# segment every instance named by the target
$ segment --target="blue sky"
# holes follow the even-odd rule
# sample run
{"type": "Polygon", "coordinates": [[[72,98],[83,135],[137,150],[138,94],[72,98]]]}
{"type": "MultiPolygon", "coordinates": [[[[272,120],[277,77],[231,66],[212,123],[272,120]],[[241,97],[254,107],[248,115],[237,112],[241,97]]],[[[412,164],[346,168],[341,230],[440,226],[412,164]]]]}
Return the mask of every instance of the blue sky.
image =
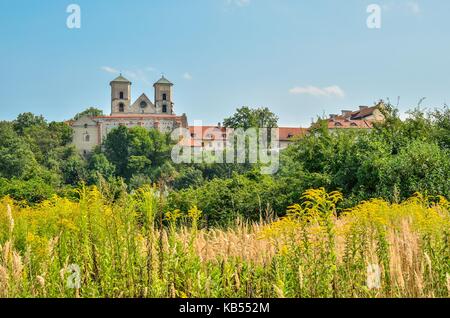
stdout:
{"type": "Polygon", "coordinates": [[[427,107],[439,107],[450,102],[450,0],[389,0],[383,1],[343,0],[66,0],[1,0],[0,5],[0,26],[2,37],[0,49],[0,86],[1,98],[0,119],[14,119],[19,113],[28,111],[43,115],[50,120],[63,120],[92,105],[110,113],[110,82],[119,70],[133,82],[132,97],[137,98],[143,91],[153,99],[152,83],[163,73],[175,84],[175,109],[178,114],[187,113],[190,122],[201,119],[206,124],[214,124],[231,115],[238,106],[268,106],[280,117],[280,125],[307,126],[316,116],[372,104],[378,99],[387,97],[396,102],[400,95],[400,109],[404,111],[415,106],[421,97],[428,97],[423,105],[427,107]],[[377,3],[382,9],[382,29],[367,29],[367,5],[377,3]],[[81,29],[68,29],[66,8],[71,2],[81,6],[81,29]]]}

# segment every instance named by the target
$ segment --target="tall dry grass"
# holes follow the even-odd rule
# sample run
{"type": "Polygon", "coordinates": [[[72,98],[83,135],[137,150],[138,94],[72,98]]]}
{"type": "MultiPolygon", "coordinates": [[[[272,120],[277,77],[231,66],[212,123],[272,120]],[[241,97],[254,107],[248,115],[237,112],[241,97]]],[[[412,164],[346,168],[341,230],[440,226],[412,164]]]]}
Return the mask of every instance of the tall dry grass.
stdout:
{"type": "Polygon", "coordinates": [[[0,297],[450,297],[450,204],[443,198],[430,198],[418,195],[403,203],[393,204],[377,199],[363,203],[338,215],[336,205],[342,197],[338,192],[326,193],[323,189],[306,191],[301,204],[291,206],[286,217],[275,221],[252,224],[237,219],[235,226],[226,230],[197,228],[203,213],[195,207],[188,211],[162,211],[163,203],[155,188],[146,187],[111,203],[95,187],[80,189],[80,200],[76,202],[57,197],[34,207],[19,205],[7,197],[0,202],[0,297]]]}

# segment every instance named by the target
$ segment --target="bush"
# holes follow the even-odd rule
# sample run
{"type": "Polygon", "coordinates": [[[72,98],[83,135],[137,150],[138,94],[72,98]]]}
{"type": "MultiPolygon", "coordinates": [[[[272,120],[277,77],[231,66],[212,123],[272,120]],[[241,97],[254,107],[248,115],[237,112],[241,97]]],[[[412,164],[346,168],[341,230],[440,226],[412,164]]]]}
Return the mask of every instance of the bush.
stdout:
{"type": "Polygon", "coordinates": [[[385,161],[381,169],[381,181],[378,185],[380,195],[386,198],[393,199],[398,199],[410,196],[417,192],[425,193],[429,195],[442,195],[450,197],[450,152],[441,149],[435,144],[419,141],[415,141],[400,151],[398,155],[392,157],[385,161]]]}
{"type": "Polygon", "coordinates": [[[20,201],[24,201],[27,203],[33,204],[38,203],[51,198],[56,193],[53,187],[49,184],[43,180],[38,178],[32,179],[26,181],[18,179],[13,179],[9,180],[1,177],[0,182],[0,197],[9,196],[15,200],[20,201]]]}
{"type": "Polygon", "coordinates": [[[270,176],[244,176],[235,174],[231,179],[220,179],[218,178],[208,181],[198,188],[191,188],[174,191],[169,194],[168,203],[169,209],[188,209],[192,206],[196,206],[203,211],[205,217],[209,225],[217,225],[224,226],[234,222],[237,217],[255,221],[278,209],[284,205],[285,197],[281,192],[279,184],[270,176]]]}

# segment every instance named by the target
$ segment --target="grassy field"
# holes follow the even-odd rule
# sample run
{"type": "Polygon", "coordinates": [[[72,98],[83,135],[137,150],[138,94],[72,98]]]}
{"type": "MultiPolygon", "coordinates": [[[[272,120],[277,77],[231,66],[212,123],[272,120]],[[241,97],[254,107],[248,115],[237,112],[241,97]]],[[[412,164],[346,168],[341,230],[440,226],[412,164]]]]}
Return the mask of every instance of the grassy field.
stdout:
{"type": "Polygon", "coordinates": [[[129,195],[123,195],[112,203],[96,187],[80,189],[79,202],[57,197],[32,207],[5,198],[0,201],[0,297],[347,297],[450,297],[450,203],[443,198],[428,198],[418,194],[405,202],[394,204],[375,199],[345,211],[336,211],[336,205],[341,199],[340,192],[326,193],[323,189],[311,190],[305,193],[299,204],[290,206],[287,217],[276,220],[262,220],[256,225],[237,220],[235,226],[227,229],[206,229],[199,226],[203,219],[202,213],[195,207],[188,211],[172,211],[161,214],[161,200],[154,188],[147,187],[129,195]]]}

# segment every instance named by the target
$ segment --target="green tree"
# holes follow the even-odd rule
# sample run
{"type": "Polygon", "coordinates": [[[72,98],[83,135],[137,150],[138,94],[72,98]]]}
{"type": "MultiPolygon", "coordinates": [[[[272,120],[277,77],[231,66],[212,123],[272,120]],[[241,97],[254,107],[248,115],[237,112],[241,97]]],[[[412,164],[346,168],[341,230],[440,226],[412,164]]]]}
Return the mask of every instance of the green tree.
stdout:
{"type": "Polygon", "coordinates": [[[381,168],[381,181],[378,185],[379,190],[379,194],[386,198],[399,200],[410,197],[416,192],[431,195],[441,195],[450,197],[450,153],[448,150],[440,149],[438,145],[432,143],[416,140],[401,150],[398,155],[389,157],[381,168]]]}
{"type": "Polygon", "coordinates": [[[15,178],[11,179],[0,178],[0,197],[8,195],[12,198],[18,201],[22,201],[24,200],[28,203],[32,204],[41,202],[44,200],[50,199],[56,192],[54,187],[46,182],[42,179],[38,178],[34,178],[29,180],[23,180],[15,178]]]}
{"type": "Polygon", "coordinates": [[[180,189],[192,187],[196,188],[197,187],[201,185],[204,181],[203,174],[201,170],[197,169],[194,167],[184,167],[186,168],[181,168],[179,174],[175,179],[173,185],[174,189],[180,189]]]}
{"type": "Polygon", "coordinates": [[[123,126],[121,126],[109,133],[104,143],[105,149],[105,154],[108,160],[116,166],[116,174],[129,180],[134,174],[152,175],[157,168],[163,166],[170,158],[170,152],[172,143],[169,135],[162,133],[155,129],[147,130],[142,127],[136,127],[129,129],[123,126]]]}
{"type": "Polygon", "coordinates": [[[0,131],[0,177],[11,178],[15,177],[21,179],[30,178],[38,169],[38,164],[30,147],[23,138],[17,135],[10,125],[2,124],[0,131]]]}
{"type": "Polygon", "coordinates": [[[232,178],[226,179],[221,179],[217,178],[207,182],[196,188],[189,188],[170,192],[168,200],[169,208],[178,208],[182,210],[187,210],[194,205],[201,209],[207,219],[209,225],[213,225],[225,226],[234,222],[238,216],[239,217],[255,221],[275,211],[281,211],[280,207],[285,197],[279,192],[280,188],[276,181],[270,176],[264,176],[256,174],[246,175],[239,175],[235,174],[232,178]]]}
{"type": "Polygon", "coordinates": [[[87,174],[86,168],[86,164],[85,160],[78,155],[74,155],[63,162],[61,169],[63,179],[66,184],[75,185],[79,184],[81,182],[86,180],[87,174]]]}
{"type": "Polygon", "coordinates": [[[79,113],[74,116],[73,120],[77,120],[81,118],[86,116],[93,117],[103,116],[104,115],[103,111],[97,108],[93,107],[90,107],[85,110],[79,113]]]}
{"type": "Polygon", "coordinates": [[[236,110],[234,115],[224,120],[223,125],[230,128],[241,128],[245,129],[254,128],[272,128],[277,127],[278,117],[266,107],[262,108],[252,109],[248,107],[242,107],[236,110]]]}
{"type": "Polygon", "coordinates": [[[49,129],[51,133],[53,138],[57,140],[59,145],[64,146],[70,144],[72,141],[73,133],[73,129],[67,124],[63,122],[51,122],[49,125],[49,129]]]}
{"type": "Polygon", "coordinates": [[[447,105],[441,110],[435,110],[431,115],[435,128],[433,132],[433,136],[437,143],[443,148],[450,149],[450,109],[447,105]]]}
{"type": "Polygon", "coordinates": [[[109,162],[111,162],[116,168],[116,175],[125,177],[127,175],[129,151],[129,130],[124,126],[119,126],[119,127],[111,131],[104,142],[105,154],[109,162]]]}
{"type": "Polygon", "coordinates": [[[45,119],[42,115],[38,116],[37,116],[32,113],[29,112],[25,113],[19,114],[17,118],[13,123],[14,130],[20,135],[22,135],[26,129],[35,126],[46,127],[47,123],[45,119]]]}
{"type": "Polygon", "coordinates": [[[89,184],[99,184],[100,179],[109,180],[114,176],[115,168],[113,164],[111,164],[103,153],[93,153],[88,159],[88,166],[87,164],[88,175],[87,180],[89,184]]]}

